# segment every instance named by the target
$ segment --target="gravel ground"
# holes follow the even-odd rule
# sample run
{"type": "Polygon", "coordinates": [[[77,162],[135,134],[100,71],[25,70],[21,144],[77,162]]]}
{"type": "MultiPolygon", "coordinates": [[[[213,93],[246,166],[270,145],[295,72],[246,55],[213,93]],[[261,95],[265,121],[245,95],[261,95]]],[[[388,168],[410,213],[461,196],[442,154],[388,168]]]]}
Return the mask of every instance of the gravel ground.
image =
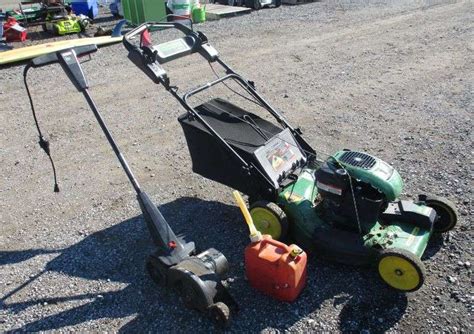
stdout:
{"type": "MultiPolygon", "coordinates": [[[[447,236],[434,238],[423,259],[428,273],[424,287],[413,294],[399,294],[382,285],[374,271],[324,262],[315,253],[309,265],[308,286],[294,304],[278,303],[251,290],[244,278],[242,251],[248,240],[239,211],[232,202],[231,190],[191,173],[191,164],[183,135],[176,120],[182,109],[161,87],[156,87],[128,61],[122,45],[103,48],[83,66],[90,82],[90,90],[142,184],[154,198],[175,230],[188,234],[203,249],[213,246],[225,253],[231,263],[230,289],[242,307],[230,330],[235,332],[382,331],[427,331],[472,332],[473,291],[472,286],[472,187],[473,181],[472,90],[473,2],[437,1],[329,1],[260,11],[244,16],[199,25],[230,65],[257,83],[257,88],[296,125],[301,125],[309,142],[320,152],[331,152],[344,147],[366,150],[395,165],[406,182],[405,197],[413,197],[424,191],[448,197],[456,204],[461,216],[457,228],[447,236]]],[[[84,101],[57,65],[31,71],[30,81],[43,131],[48,134],[59,175],[61,193],[53,194],[50,164],[36,142],[36,133],[22,82],[22,66],[0,70],[0,163],[2,167],[0,190],[1,223],[0,228],[0,331],[18,330],[31,331],[49,330],[157,332],[208,332],[214,329],[212,322],[193,311],[186,310],[173,294],[155,286],[144,270],[144,260],[153,248],[134,197],[133,192],[84,101]]],[[[176,63],[169,75],[189,87],[213,77],[193,58],[176,63]]]]}

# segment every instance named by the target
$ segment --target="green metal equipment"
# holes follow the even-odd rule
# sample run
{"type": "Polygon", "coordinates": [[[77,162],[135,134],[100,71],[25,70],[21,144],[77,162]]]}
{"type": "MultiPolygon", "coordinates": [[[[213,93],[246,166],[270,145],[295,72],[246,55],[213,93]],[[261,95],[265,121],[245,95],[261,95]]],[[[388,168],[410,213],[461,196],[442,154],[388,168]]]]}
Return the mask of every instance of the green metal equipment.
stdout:
{"type": "Polygon", "coordinates": [[[40,20],[45,17],[45,11],[43,7],[39,5],[35,5],[37,6],[30,6],[32,7],[16,10],[10,10],[6,12],[8,15],[14,18],[18,21],[20,22],[24,22],[28,23],[40,20]]]}
{"type": "Polygon", "coordinates": [[[138,25],[148,21],[158,21],[162,19],[166,16],[166,6],[164,0],[122,0],[123,12],[124,18],[130,23],[134,25],[138,25]]]}
{"type": "Polygon", "coordinates": [[[42,26],[44,31],[48,31],[60,36],[73,33],[79,33],[83,31],[88,24],[88,20],[83,19],[79,17],[75,16],[65,15],[67,16],[49,16],[46,21],[42,26]]]}

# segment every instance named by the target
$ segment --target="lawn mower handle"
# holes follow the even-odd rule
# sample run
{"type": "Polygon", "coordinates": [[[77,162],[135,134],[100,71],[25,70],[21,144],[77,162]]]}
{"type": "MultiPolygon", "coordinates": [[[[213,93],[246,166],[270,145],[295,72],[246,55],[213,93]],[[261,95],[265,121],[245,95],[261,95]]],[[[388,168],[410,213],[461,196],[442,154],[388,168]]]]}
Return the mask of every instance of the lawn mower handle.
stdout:
{"type": "MultiPolygon", "coordinates": [[[[65,49],[34,58],[30,63],[30,66],[36,68],[48,65],[54,63],[59,62],[58,54],[63,52],[69,48],[65,48],[65,49]]],[[[93,44],[88,45],[71,48],[69,49],[74,50],[77,57],[79,57],[98,51],[97,45],[93,44]]]]}
{"type": "Polygon", "coordinates": [[[193,32],[193,30],[182,24],[177,22],[146,22],[133,29],[124,35],[123,42],[124,45],[127,50],[130,51],[134,50],[136,47],[130,41],[131,38],[141,33],[146,29],[150,27],[169,29],[175,28],[179,30],[185,34],[185,35],[189,34],[193,32]]]}

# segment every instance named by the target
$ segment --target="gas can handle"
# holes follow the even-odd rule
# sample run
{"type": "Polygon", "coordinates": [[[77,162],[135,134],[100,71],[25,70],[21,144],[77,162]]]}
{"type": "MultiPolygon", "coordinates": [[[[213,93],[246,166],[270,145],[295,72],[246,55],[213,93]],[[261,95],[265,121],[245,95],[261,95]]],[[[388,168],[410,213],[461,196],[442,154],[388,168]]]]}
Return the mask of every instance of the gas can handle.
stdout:
{"type": "Polygon", "coordinates": [[[273,239],[271,237],[269,238],[264,238],[261,243],[261,244],[263,248],[266,244],[270,244],[276,247],[284,249],[285,252],[290,252],[291,250],[291,248],[287,245],[277,240],[273,239]]]}

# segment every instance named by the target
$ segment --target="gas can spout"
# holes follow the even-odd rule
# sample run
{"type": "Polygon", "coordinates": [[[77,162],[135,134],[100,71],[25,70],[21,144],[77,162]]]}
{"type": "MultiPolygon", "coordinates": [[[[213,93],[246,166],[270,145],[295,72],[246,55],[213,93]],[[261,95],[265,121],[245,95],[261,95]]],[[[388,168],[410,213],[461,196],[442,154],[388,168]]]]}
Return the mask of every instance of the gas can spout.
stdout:
{"type": "Polygon", "coordinates": [[[249,229],[251,242],[257,242],[262,240],[262,235],[256,228],[254,224],[253,220],[247,207],[240,193],[236,190],[234,192],[233,190],[233,195],[244,217],[249,229]]]}

